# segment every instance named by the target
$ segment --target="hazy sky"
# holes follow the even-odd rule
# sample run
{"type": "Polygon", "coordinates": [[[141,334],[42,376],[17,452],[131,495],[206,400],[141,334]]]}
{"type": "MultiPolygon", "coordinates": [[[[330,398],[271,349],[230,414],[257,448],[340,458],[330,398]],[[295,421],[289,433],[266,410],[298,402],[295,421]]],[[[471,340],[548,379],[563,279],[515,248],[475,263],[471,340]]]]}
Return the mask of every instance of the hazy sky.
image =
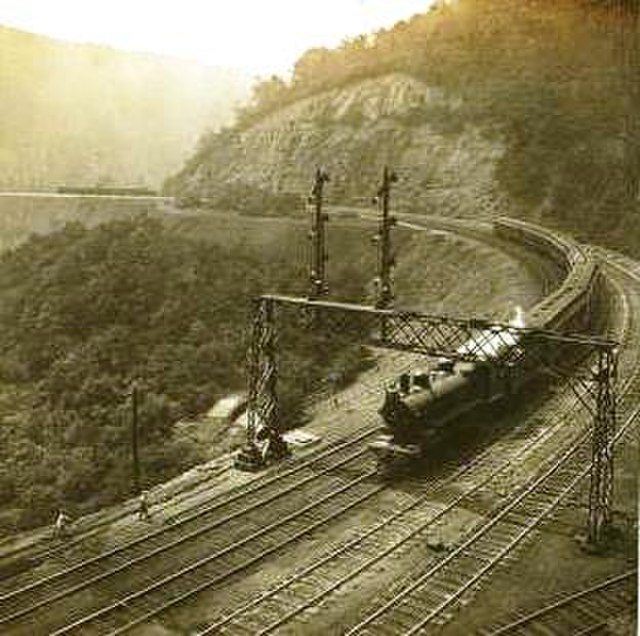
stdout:
{"type": "Polygon", "coordinates": [[[257,74],[286,73],[300,54],[312,46],[334,46],[345,37],[371,31],[423,11],[435,0],[0,0],[0,24],[74,41],[103,43],[129,50],[153,52],[197,60],[217,65],[243,68],[257,74]]]}

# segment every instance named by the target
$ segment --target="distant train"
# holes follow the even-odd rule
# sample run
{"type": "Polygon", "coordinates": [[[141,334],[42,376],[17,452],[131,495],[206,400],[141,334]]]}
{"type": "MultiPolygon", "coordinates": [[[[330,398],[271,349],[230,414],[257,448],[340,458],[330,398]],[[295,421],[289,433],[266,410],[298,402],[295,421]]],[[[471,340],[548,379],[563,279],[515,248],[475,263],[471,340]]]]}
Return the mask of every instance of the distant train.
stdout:
{"type": "Polygon", "coordinates": [[[56,193],[63,194],[88,195],[113,196],[138,196],[142,197],[153,196],[157,196],[157,192],[149,188],[140,186],[59,186],[56,193]]]}
{"type": "MultiPolygon", "coordinates": [[[[512,362],[526,359],[527,335],[519,330],[497,332],[490,329],[478,331],[470,341],[461,344],[451,358],[443,358],[431,363],[428,367],[403,374],[386,391],[380,413],[385,423],[385,432],[369,444],[376,456],[381,473],[392,473],[411,467],[417,459],[425,457],[440,434],[464,414],[483,405],[506,399],[518,392],[535,375],[529,366],[512,362]]],[[[531,309],[527,316],[527,327],[542,329],[583,330],[591,326],[600,278],[596,264],[589,251],[534,226],[513,220],[501,219],[493,225],[498,236],[523,243],[550,258],[557,266],[562,282],[552,293],[531,309]]],[[[510,324],[515,327],[524,327],[524,316],[520,313],[510,324]]]]}

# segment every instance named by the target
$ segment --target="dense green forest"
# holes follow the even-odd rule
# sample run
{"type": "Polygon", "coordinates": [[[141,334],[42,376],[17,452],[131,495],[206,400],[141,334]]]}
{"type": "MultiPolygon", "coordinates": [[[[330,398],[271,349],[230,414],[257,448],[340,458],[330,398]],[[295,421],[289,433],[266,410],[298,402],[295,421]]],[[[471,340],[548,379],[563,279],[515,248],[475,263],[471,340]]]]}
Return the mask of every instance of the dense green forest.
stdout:
{"type": "MultiPolygon", "coordinates": [[[[172,427],[178,420],[199,415],[223,395],[245,388],[245,356],[252,296],[271,290],[297,292],[304,280],[294,242],[283,245],[275,257],[238,241],[227,246],[198,240],[145,215],[137,219],[113,221],[89,230],[75,222],[48,236],[36,236],[0,257],[0,487],[1,525],[6,529],[47,521],[56,506],[64,503],[80,513],[114,501],[130,493],[130,404],[127,396],[135,380],[142,394],[140,412],[143,471],[147,485],[172,476],[202,458],[202,451],[176,438],[172,427]]],[[[310,387],[336,369],[347,379],[367,363],[367,355],[360,347],[347,347],[343,338],[329,338],[320,342],[285,322],[282,327],[287,346],[282,365],[294,371],[282,377],[281,398],[282,421],[289,427],[301,420],[301,399],[310,387]]],[[[365,293],[347,262],[335,277],[346,282],[335,291],[353,298],[365,293]]]]}
{"type": "MultiPolygon", "coordinates": [[[[195,154],[185,168],[185,175],[194,164],[213,165],[235,138],[282,108],[313,95],[392,73],[406,74],[444,92],[448,102],[426,100],[404,116],[401,127],[408,136],[424,125],[452,137],[469,127],[476,127],[486,139],[504,148],[494,173],[501,191],[509,199],[510,212],[576,231],[588,238],[613,242],[629,249],[640,244],[640,236],[634,214],[640,204],[640,33],[637,3],[582,0],[459,0],[438,3],[426,12],[375,33],[348,39],[335,49],[313,48],[300,57],[289,80],[274,76],[255,86],[251,102],[240,111],[236,128],[203,137],[195,154]]],[[[473,180],[474,174],[460,174],[460,182],[473,180]]]]}

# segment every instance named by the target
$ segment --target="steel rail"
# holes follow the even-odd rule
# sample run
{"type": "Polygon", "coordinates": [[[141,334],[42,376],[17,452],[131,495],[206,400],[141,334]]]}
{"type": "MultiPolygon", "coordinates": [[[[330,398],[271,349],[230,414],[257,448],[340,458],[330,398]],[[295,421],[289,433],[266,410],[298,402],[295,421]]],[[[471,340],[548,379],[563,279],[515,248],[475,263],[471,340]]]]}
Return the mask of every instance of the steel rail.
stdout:
{"type": "MultiPolygon", "coordinates": [[[[201,592],[208,587],[210,587],[220,582],[220,578],[216,577],[208,582],[203,583],[194,588],[183,593],[178,597],[163,604],[163,605],[148,612],[143,616],[138,618],[110,633],[113,635],[123,633],[164,612],[188,598],[201,592]]],[[[381,527],[391,522],[397,517],[420,504],[428,498],[432,493],[431,492],[420,497],[406,506],[401,512],[395,513],[389,518],[381,523],[363,535],[354,539],[353,543],[361,541],[381,527]]],[[[468,464],[463,467],[453,476],[443,481],[445,483],[452,481],[461,474],[472,468],[472,464],[468,464]]],[[[526,452],[539,441],[537,437],[521,451],[526,452]]],[[[500,468],[503,469],[509,464],[509,460],[505,460],[500,468]]],[[[545,437],[549,436],[549,431],[544,431],[539,437],[545,437]]],[[[496,476],[494,475],[484,480],[487,482],[496,476]]],[[[351,542],[346,546],[341,551],[351,546],[351,542]]],[[[469,492],[460,497],[469,496],[469,492]]],[[[438,514],[438,520],[443,514],[438,514]]]]}
{"type": "Polygon", "coordinates": [[[566,608],[576,601],[581,600],[595,593],[607,590],[637,576],[637,567],[587,588],[563,597],[551,603],[520,618],[498,628],[486,632],[485,636],[502,636],[517,629],[524,627],[528,624],[548,615],[557,610],[566,608]]]}
{"type": "MultiPolygon", "coordinates": [[[[110,577],[149,560],[188,541],[192,540],[252,511],[262,507],[297,489],[301,486],[328,474],[362,456],[367,454],[367,449],[360,449],[319,472],[306,477],[269,496],[239,510],[219,518],[212,522],[182,535],[139,556],[99,573],[28,606],[4,616],[0,617],[0,625],[12,622],[57,601],[76,593],[110,577]]],[[[105,559],[104,555],[99,556],[68,569],[65,574],[74,573],[100,561],[105,559]]],[[[154,536],[167,530],[165,528],[150,534],[154,536]]],[[[114,551],[109,551],[108,557],[113,555],[114,551]]],[[[118,549],[114,553],[119,553],[123,551],[118,549]]],[[[140,540],[132,542],[136,545],[140,540]]]]}
{"type": "MultiPolygon", "coordinates": [[[[128,604],[180,578],[244,545],[297,518],[346,491],[374,476],[377,471],[371,471],[360,476],[341,487],[314,501],[300,509],[254,532],[248,536],[229,545],[213,554],[198,560],[159,580],[144,588],[131,593],[100,609],[78,620],[52,632],[50,636],[61,636],[98,619],[102,619],[108,614],[115,610],[123,609],[128,610],[128,604]]],[[[261,560],[266,556],[293,542],[350,509],[385,489],[384,485],[374,485],[354,502],[350,503],[345,507],[303,529],[261,552],[257,555],[219,576],[219,582],[261,560]]]]}
{"type": "MultiPolygon", "coordinates": [[[[426,571],[377,610],[346,632],[346,636],[350,636],[361,631],[398,605],[402,601],[410,595],[437,573],[459,556],[465,556],[465,551],[486,534],[551,476],[558,471],[573,454],[582,448],[582,442],[568,449],[557,462],[535,480],[505,508],[474,533],[449,555],[426,571]]],[[[577,475],[545,509],[528,523],[521,532],[490,561],[454,593],[406,632],[406,636],[416,633],[462,595],[510,552],[554,509],[561,503],[565,496],[573,490],[577,484],[587,476],[591,468],[591,461],[577,475]]],[[[627,431],[640,413],[639,405],[614,437],[613,444],[627,431]]],[[[582,441],[588,441],[592,435],[586,434],[582,441]]]]}

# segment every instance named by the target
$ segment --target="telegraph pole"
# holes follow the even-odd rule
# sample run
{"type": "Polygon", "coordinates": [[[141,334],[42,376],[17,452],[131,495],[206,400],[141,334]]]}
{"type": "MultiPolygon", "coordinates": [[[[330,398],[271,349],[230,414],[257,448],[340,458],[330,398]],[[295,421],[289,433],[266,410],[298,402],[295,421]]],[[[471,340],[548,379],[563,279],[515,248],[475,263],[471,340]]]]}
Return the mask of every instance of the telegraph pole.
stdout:
{"type": "Polygon", "coordinates": [[[324,184],[329,181],[329,175],[319,167],[316,172],[314,185],[308,202],[313,205],[312,218],[312,225],[309,237],[311,241],[310,288],[309,299],[314,300],[326,295],[328,291],[328,285],[326,273],[326,266],[328,258],[326,239],[326,225],[329,215],[323,212],[323,194],[324,184]]]}
{"type": "Polygon", "coordinates": [[[134,382],[131,389],[131,405],[132,411],[131,415],[132,419],[131,430],[132,454],[133,470],[133,482],[134,490],[136,494],[140,493],[140,469],[139,456],[138,433],[138,391],[137,384],[134,382]]]}
{"type": "Polygon", "coordinates": [[[395,263],[391,243],[391,228],[397,223],[397,219],[389,215],[389,205],[391,185],[397,181],[397,175],[384,166],[383,179],[375,200],[378,204],[380,211],[380,217],[378,233],[374,239],[378,246],[378,258],[377,295],[375,307],[381,309],[388,308],[392,303],[394,297],[391,282],[391,270],[395,263]]]}

